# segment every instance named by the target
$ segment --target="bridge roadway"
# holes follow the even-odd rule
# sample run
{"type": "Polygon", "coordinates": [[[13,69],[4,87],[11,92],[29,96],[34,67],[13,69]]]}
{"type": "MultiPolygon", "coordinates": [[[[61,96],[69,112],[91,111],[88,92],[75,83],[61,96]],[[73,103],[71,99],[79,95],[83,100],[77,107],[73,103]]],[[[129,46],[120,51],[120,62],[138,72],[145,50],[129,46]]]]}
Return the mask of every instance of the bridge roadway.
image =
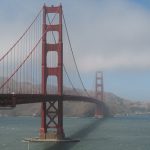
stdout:
{"type": "Polygon", "coordinates": [[[102,107],[105,115],[107,112],[106,106],[104,102],[99,100],[92,97],[80,96],[70,95],[66,95],[60,96],[53,94],[48,95],[38,94],[0,94],[0,107],[15,107],[16,105],[25,104],[34,103],[38,103],[43,102],[44,99],[46,102],[51,101],[60,100],[58,99],[65,101],[80,101],[85,102],[94,103],[101,109],[102,107]]]}

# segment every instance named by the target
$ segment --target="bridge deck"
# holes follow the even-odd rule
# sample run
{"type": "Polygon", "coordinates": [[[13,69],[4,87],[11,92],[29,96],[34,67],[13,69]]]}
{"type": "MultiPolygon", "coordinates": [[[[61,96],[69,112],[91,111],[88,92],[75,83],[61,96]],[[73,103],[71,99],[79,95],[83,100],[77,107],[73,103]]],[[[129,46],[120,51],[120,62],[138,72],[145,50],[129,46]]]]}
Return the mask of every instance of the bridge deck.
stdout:
{"type": "Polygon", "coordinates": [[[56,95],[51,95],[35,94],[0,94],[0,107],[6,107],[10,106],[15,107],[15,105],[31,103],[37,103],[45,101],[47,102],[50,101],[54,101],[60,99],[62,99],[64,101],[81,101],[85,102],[94,103],[98,105],[102,105],[103,103],[103,102],[94,98],[90,97],[83,96],[67,95],[60,96],[56,95]]]}
{"type": "Polygon", "coordinates": [[[16,107],[16,105],[24,104],[35,103],[40,103],[44,101],[46,102],[51,101],[61,100],[66,101],[71,101],[80,102],[78,101],[92,103],[96,104],[99,108],[102,108],[104,112],[103,112],[105,116],[109,115],[108,109],[105,103],[104,102],[94,98],[90,97],[83,96],[67,95],[60,96],[56,95],[51,95],[35,94],[0,94],[0,108],[4,109],[5,108],[9,107],[10,108],[16,107]]]}

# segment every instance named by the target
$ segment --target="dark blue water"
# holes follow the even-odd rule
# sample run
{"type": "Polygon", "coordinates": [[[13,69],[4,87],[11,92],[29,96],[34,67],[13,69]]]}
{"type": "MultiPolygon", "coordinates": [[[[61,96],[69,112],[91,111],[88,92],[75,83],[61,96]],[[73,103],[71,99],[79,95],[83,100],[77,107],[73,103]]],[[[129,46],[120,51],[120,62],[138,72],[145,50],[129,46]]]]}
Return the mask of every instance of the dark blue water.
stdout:
{"type": "MultiPolygon", "coordinates": [[[[64,123],[66,136],[71,137],[76,139],[80,139],[80,142],[76,143],[62,143],[58,144],[54,143],[45,144],[39,143],[30,144],[30,150],[150,150],[150,116],[131,116],[129,117],[111,118],[102,120],[91,118],[65,118],[64,123]]],[[[0,117],[0,150],[28,150],[28,144],[21,141],[26,137],[33,137],[38,136],[40,125],[40,118],[32,117],[0,117]]]]}

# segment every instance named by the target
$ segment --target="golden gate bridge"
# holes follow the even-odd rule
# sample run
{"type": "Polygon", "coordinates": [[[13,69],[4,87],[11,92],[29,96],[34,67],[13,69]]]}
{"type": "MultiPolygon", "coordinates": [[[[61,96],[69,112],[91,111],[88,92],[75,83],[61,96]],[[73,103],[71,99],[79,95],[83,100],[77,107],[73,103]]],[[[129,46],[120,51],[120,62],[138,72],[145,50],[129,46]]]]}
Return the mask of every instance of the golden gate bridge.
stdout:
{"type": "Polygon", "coordinates": [[[19,104],[36,103],[41,103],[41,123],[40,134],[37,140],[39,141],[60,140],[66,139],[65,134],[63,127],[63,101],[80,101],[94,103],[96,104],[95,116],[106,116],[108,113],[105,103],[103,93],[103,73],[99,71],[96,74],[95,95],[90,94],[86,88],[81,77],[74,54],[64,14],[62,9],[62,5],[48,7],[45,4],[28,28],[11,48],[0,55],[0,68],[1,72],[0,91],[0,108],[10,107],[14,107],[19,104]]]}

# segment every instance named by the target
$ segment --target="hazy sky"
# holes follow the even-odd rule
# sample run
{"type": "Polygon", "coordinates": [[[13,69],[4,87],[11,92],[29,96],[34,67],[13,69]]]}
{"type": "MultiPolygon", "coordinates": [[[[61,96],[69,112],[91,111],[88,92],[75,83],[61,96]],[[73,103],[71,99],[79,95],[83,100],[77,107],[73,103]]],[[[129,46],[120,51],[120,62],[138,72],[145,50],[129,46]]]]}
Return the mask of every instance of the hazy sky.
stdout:
{"type": "Polygon", "coordinates": [[[94,88],[95,71],[102,70],[104,74],[105,91],[112,92],[124,98],[135,100],[150,100],[150,0],[24,0],[1,0],[0,11],[0,49],[7,49],[16,41],[33,19],[44,3],[51,5],[62,3],[67,22],[74,51],[78,66],[85,84],[88,89],[94,88]]]}

